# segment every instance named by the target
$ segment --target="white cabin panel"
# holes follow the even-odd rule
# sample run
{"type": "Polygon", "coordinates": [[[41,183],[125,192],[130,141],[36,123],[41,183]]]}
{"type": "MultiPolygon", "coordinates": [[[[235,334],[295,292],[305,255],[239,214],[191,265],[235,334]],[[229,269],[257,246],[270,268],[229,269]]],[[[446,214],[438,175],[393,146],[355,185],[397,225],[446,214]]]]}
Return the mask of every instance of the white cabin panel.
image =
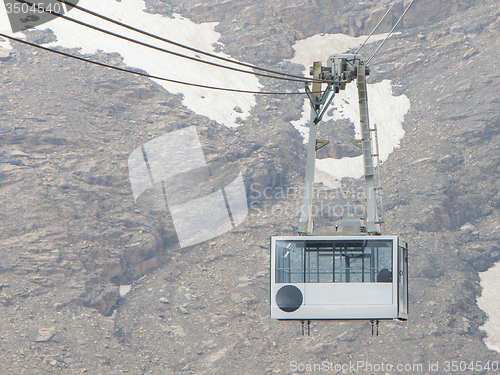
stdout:
{"type": "Polygon", "coordinates": [[[394,303],[393,296],[393,287],[392,283],[311,283],[309,284],[304,284],[304,305],[322,305],[326,303],[340,305],[390,305],[394,303]]]}

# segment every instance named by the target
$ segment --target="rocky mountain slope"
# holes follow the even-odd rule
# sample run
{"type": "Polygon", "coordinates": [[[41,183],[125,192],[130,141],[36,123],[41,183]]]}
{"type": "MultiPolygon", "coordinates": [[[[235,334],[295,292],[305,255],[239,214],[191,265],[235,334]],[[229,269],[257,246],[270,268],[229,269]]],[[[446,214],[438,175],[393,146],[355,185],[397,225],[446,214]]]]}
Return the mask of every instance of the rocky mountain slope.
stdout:
{"type": "MultiPolygon", "coordinates": [[[[249,202],[259,200],[242,226],[211,241],[180,250],[170,217],[135,206],[128,181],[127,157],[137,146],[177,128],[196,124],[207,158],[215,166],[230,163],[243,172],[247,189],[254,183],[261,188],[300,187],[305,169],[305,149],[290,121],[299,119],[303,100],[297,97],[259,97],[250,117],[237,129],[228,129],[182,107],[180,97],[168,93],[153,82],[16,45],[9,57],[0,59],[0,327],[0,362],[4,373],[21,374],[142,374],[230,374],[295,373],[290,363],[353,362],[420,364],[439,363],[439,373],[444,373],[444,361],[498,361],[498,354],[487,349],[480,328],[487,316],[475,305],[481,291],[478,274],[500,260],[499,194],[500,128],[498,110],[500,9],[496,1],[417,0],[402,26],[373,62],[370,83],[391,78],[397,94],[405,93],[411,101],[402,144],[383,166],[387,232],[400,234],[410,245],[410,320],[406,323],[382,323],[379,337],[372,336],[369,323],[313,323],[311,337],[302,337],[299,324],[269,320],[269,236],[296,233],[298,196],[282,199],[254,199],[249,192],[249,202]],[[131,285],[130,293],[120,298],[120,285],[131,285]]],[[[226,53],[245,61],[299,75],[301,67],[281,61],[293,55],[293,42],[318,33],[344,33],[354,36],[368,33],[386,9],[386,2],[310,1],[182,1],[147,1],[148,11],[168,15],[176,13],[198,22],[216,21],[226,53]]],[[[261,80],[267,89],[290,89],[293,84],[261,80]]],[[[48,41],[51,34],[34,31],[26,34],[31,41],[48,41]]],[[[121,65],[121,56],[98,54],[99,61],[121,65]]],[[[403,9],[399,7],[383,29],[387,31],[403,9]]],[[[344,191],[358,182],[344,180],[344,191]]],[[[335,219],[319,221],[320,225],[334,225],[335,219]]],[[[369,55],[376,45],[368,45],[365,54],[369,55]]],[[[488,371],[467,370],[461,373],[484,373],[488,371]]]]}

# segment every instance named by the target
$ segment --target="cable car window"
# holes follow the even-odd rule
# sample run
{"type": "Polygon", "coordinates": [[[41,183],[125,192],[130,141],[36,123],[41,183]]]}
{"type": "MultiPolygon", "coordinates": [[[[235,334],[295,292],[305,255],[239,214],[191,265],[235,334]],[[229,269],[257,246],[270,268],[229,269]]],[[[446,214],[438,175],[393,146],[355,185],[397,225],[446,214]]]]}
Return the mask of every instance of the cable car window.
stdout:
{"type": "Polygon", "coordinates": [[[277,241],[276,250],[276,283],[302,283],[304,278],[303,260],[304,252],[304,241],[277,241]]]}
{"type": "Polygon", "coordinates": [[[342,283],[357,282],[392,282],[393,277],[392,254],[392,240],[331,240],[327,241],[277,241],[276,256],[276,283],[327,283],[338,282],[342,283]]]}

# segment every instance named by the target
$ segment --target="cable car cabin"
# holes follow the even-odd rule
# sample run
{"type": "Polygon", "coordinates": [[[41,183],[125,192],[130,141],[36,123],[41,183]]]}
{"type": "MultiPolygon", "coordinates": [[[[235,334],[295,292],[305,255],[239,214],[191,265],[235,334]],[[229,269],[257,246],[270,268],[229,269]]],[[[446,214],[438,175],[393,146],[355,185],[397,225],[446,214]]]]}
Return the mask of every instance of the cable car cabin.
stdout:
{"type": "Polygon", "coordinates": [[[408,288],[407,245],[401,246],[398,236],[382,236],[355,235],[351,236],[315,236],[271,237],[271,318],[285,320],[381,320],[392,319],[407,320],[408,308],[408,288]]]}

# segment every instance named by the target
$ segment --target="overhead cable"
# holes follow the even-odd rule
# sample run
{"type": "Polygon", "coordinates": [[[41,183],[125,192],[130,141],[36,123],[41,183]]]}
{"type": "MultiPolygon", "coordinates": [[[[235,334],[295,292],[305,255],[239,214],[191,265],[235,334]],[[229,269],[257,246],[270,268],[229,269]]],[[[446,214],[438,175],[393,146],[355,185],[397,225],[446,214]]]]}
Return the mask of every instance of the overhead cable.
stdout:
{"type": "MultiPolygon", "coordinates": [[[[271,76],[267,74],[260,73],[227,66],[193,57],[159,47],[131,38],[97,27],[53,11],[50,11],[38,5],[26,0],[16,0],[17,2],[24,3],[41,11],[86,27],[124,40],[150,48],[156,50],[176,56],[213,66],[239,72],[269,78],[288,81],[305,82],[309,83],[314,81],[313,80],[301,77],[297,78],[271,76]]],[[[326,83],[327,81],[323,80],[319,80],[319,82],[326,83]]]]}
{"type": "Polygon", "coordinates": [[[377,53],[387,40],[398,25],[412,5],[415,1],[416,0],[412,0],[405,10],[396,23],[390,31],[386,37],[378,47],[375,51],[366,62],[367,65],[377,53]]]}
{"type": "MultiPolygon", "coordinates": [[[[359,54],[357,53],[363,48],[370,38],[375,32],[381,24],[385,19],[395,5],[399,0],[395,0],[393,3],[382,18],[374,28],[372,31],[362,44],[355,52],[355,54],[359,54]]],[[[60,1],[62,0],[57,0],[60,1]]]]}
{"type": "Polygon", "coordinates": [[[207,89],[240,93],[267,95],[303,95],[307,92],[268,92],[244,90],[210,86],[187,82],[170,79],[139,72],[110,65],[96,61],[91,60],[52,49],[32,43],[1,33],[0,32],[0,37],[8,39],[27,45],[60,55],[89,63],[103,67],[140,76],[182,85],[207,89]]]}
{"type": "MultiPolygon", "coordinates": [[[[309,82],[314,82],[314,79],[309,79],[299,76],[280,72],[256,66],[255,65],[231,59],[185,45],[180,43],[137,28],[98,13],[66,0],[56,0],[59,2],[96,17],[120,26],[147,36],[176,46],[194,52],[227,62],[238,65],[273,74],[280,75],[287,77],[295,78],[309,82]]],[[[323,82],[325,81],[319,80],[317,80],[323,82]]]]}

